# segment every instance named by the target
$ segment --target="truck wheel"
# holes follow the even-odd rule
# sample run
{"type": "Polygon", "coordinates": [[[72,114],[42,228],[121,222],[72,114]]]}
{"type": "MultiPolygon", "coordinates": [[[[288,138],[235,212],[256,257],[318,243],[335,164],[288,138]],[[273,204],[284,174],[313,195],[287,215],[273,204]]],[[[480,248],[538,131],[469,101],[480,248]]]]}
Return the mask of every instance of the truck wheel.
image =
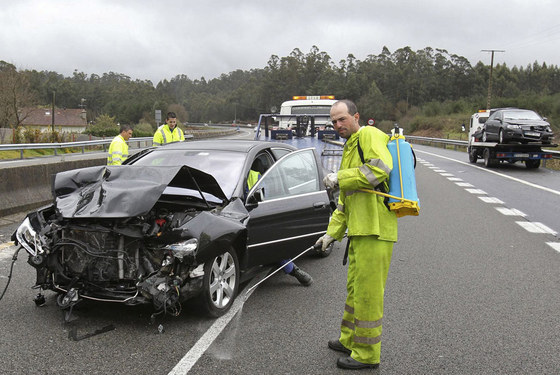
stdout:
{"type": "Polygon", "coordinates": [[[495,165],[495,161],[494,160],[491,156],[491,153],[489,148],[485,148],[483,152],[484,164],[485,167],[490,168],[494,166],[495,165]]]}
{"type": "Polygon", "coordinates": [[[535,169],[539,168],[541,161],[540,159],[535,160],[533,159],[528,159],[530,160],[525,160],[525,164],[527,169],[535,169]]]}
{"type": "Polygon", "coordinates": [[[472,148],[469,148],[469,153],[468,151],[469,157],[469,162],[472,163],[476,163],[478,158],[477,152],[476,149],[472,148]]]}

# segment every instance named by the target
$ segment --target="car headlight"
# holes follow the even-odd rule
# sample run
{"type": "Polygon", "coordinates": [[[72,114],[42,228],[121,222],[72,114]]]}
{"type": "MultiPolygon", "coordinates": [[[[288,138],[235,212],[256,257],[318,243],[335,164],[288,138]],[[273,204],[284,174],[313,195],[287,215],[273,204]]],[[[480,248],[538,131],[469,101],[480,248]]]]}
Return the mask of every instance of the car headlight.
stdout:
{"type": "Polygon", "coordinates": [[[19,244],[25,248],[27,252],[34,256],[37,256],[37,254],[41,254],[44,252],[35,232],[28,217],[24,221],[18,228],[16,232],[16,237],[19,244]]]}
{"type": "Polygon", "coordinates": [[[177,243],[168,245],[164,248],[170,251],[174,257],[183,260],[185,257],[190,258],[194,258],[198,248],[198,240],[195,238],[191,238],[191,239],[177,243]]]}

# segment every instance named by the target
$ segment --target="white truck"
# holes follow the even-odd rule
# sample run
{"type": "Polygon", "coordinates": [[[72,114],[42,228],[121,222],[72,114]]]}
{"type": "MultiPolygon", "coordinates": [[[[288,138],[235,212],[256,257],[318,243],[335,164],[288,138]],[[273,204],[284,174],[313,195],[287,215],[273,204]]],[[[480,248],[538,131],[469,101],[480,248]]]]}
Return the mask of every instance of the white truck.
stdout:
{"type": "Polygon", "coordinates": [[[488,142],[486,139],[485,126],[485,122],[496,109],[482,110],[472,115],[469,123],[468,152],[470,163],[476,163],[479,158],[484,160],[485,167],[492,167],[496,166],[501,162],[514,163],[518,161],[523,161],[528,169],[534,169],[539,168],[542,159],[551,159],[553,154],[542,149],[543,146],[550,147],[557,147],[557,144],[545,144],[541,142],[515,143],[510,143],[488,142]]]}

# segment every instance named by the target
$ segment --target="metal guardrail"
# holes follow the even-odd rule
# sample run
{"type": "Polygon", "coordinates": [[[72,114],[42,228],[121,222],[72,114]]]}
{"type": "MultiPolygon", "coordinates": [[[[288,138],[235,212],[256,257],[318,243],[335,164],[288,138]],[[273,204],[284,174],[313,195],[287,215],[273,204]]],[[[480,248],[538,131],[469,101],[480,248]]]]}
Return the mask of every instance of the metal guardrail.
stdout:
{"type": "MultiPolygon", "coordinates": [[[[24,159],[24,150],[35,150],[39,149],[52,150],[54,151],[54,156],[58,155],[57,151],[61,149],[81,148],[81,153],[85,155],[87,147],[103,146],[103,151],[107,151],[108,146],[112,142],[113,138],[105,139],[86,141],[55,143],[41,143],[19,144],[0,144],[0,151],[20,150],[20,159],[24,159]]],[[[138,148],[151,147],[153,139],[152,137],[139,137],[135,138],[130,138],[127,142],[130,148],[138,148]]],[[[193,134],[185,134],[185,139],[193,138],[193,134]]]]}

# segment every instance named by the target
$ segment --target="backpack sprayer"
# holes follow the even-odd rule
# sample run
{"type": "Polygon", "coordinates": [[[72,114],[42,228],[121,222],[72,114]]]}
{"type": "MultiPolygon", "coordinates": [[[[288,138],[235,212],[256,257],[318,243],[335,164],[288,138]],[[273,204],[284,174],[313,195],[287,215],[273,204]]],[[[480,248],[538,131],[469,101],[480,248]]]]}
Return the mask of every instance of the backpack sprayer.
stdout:
{"type": "Polygon", "coordinates": [[[415,156],[410,144],[406,141],[401,129],[395,123],[395,128],[391,130],[392,136],[387,146],[391,154],[393,161],[393,168],[389,176],[389,193],[384,193],[376,190],[366,189],[359,189],[360,191],[380,195],[389,198],[388,205],[390,210],[394,212],[398,218],[406,215],[418,216],[420,208],[416,187],[415,174],[415,156]]]}

